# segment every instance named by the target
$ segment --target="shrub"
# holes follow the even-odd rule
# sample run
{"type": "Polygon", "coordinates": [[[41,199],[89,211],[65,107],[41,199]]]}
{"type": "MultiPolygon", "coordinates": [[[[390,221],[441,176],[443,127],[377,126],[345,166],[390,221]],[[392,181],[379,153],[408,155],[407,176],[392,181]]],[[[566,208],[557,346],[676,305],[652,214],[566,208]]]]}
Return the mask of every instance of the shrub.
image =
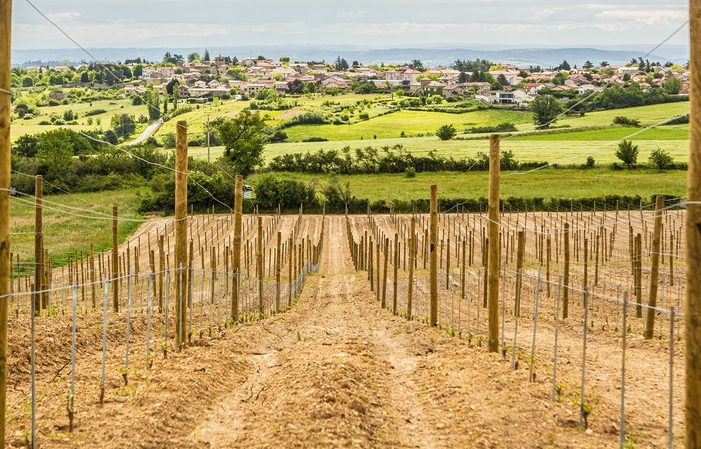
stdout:
{"type": "Polygon", "coordinates": [[[618,125],[636,127],[640,127],[640,122],[638,119],[625,117],[626,116],[616,116],[613,120],[613,124],[618,125]]]}
{"type": "Polygon", "coordinates": [[[624,140],[618,144],[618,148],[615,152],[615,156],[619,159],[630,169],[637,164],[637,158],[639,153],[639,149],[638,145],[634,145],[630,140],[624,140]]]}
{"type": "Polygon", "coordinates": [[[452,124],[448,125],[443,125],[436,131],[436,135],[440,138],[438,139],[445,141],[445,140],[449,140],[455,137],[456,133],[455,127],[452,124]]]}
{"type": "Polygon", "coordinates": [[[84,116],[88,117],[89,116],[93,116],[102,114],[108,112],[104,109],[93,109],[95,110],[91,110],[84,113],[84,116]]]}
{"type": "Polygon", "coordinates": [[[669,152],[661,149],[659,147],[651,153],[649,157],[649,162],[654,166],[660,171],[673,166],[673,159],[669,152]]]}
{"type": "Polygon", "coordinates": [[[506,122],[496,125],[497,126],[476,127],[471,128],[468,132],[471,133],[492,133],[511,132],[518,131],[515,125],[511,123],[506,122]]]}
{"type": "Polygon", "coordinates": [[[303,142],[325,142],[329,140],[327,138],[319,137],[309,137],[311,138],[303,139],[303,142]]]}
{"type": "Polygon", "coordinates": [[[414,167],[407,167],[405,170],[405,174],[407,178],[415,178],[416,176],[416,171],[414,167]]]}
{"type": "Polygon", "coordinates": [[[592,156],[588,156],[587,158],[585,167],[589,169],[594,168],[595,164],[595,160],[592,156]]]}
{"type": "Polygon", "coordinates": [[[266,175],[260,179],[255,189],[257,202],[264,209],[270,210],[276,208],[279,204],[283,210],[294,210],[298,209],[300,204],[311,206],[318,206],[316,196],[316,191],[314,185],[292,180],[281,180],[272,175],[266,175]]]}

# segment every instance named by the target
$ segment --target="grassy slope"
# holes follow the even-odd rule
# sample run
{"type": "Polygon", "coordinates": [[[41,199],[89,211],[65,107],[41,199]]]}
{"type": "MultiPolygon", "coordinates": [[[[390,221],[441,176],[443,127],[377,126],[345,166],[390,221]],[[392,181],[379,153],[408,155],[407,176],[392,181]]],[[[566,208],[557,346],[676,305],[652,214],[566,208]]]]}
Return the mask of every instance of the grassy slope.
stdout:
{"type": "MultiPolygon", "coordinates": [[[[649,197],[656,194],[663,194],[679,196],[684,195],[686,190],[686,171],[672,171],[660,173],[652,170],[640,170],[613,172],[607,168],[588,170],[547,169],[522,175],[506,172],[502,174],[501,193],[502,198],[515,197],[537,198],[572,198],[595,197],[605,195],[623,195],[649,197]]],[[[445,198],[471,198],[488,197],[488,172],[458,173],[440,172],[442,173],[420,173],[412,180],[402,174],[362,175],[340,176],[341,183],[350,182],[352,195],[361,198],[368,198],[373,201],[398,199],[409,200],[427,198],[429,193],[429,184],[439,184],[439,196],[445,198]]],[[[275,177],[305,181],[315,180],[323,182],[327,177],[302,174],[280,173],[275,177]]],[[[252,185],[256,185],[259,175],[254,175],[246,181],[252,185]]]]}
{"type": "MultiPolygon", "coordinates": [[[[120,217],[141,219],[137,211],[140,202],[136,189],[84,194],[53,195],[45,197],[43,215],[45,244],[55,265],[62,265],[77,252],[89,253],[91,243],[95,245],[95,251],[102,251],[111,247],[111,214],[113,205],[118,206],[120,217]],[[78,209],[68,209],[69,206],[78,209]],[[104,214],[96,216],[96,213],[104,214]]],[[[34,259],[34,219],[35,209],[33,199],[23,197],[11,200],[11,251],[25,261],[34,259]]],[[[121,242],[138,227],[139,223],[123,221],[119,226],[119,236],[121,242]]]]}

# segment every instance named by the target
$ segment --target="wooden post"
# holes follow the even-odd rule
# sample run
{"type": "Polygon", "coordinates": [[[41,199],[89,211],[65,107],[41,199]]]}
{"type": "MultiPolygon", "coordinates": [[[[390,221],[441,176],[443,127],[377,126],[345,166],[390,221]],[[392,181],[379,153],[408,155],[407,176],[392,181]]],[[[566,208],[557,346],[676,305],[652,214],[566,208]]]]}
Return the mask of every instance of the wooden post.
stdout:
{"type": "Polygon", "coordinates": [[[635,261],[634,280],[636,299],[636,318],[642,318],[642,237],[640,233],[635,236],[634,245],[635,261]]]}
{"type": "Polygon", "coordinates": [[[656,201],[653,236],[651,248],[652,256],[652,261],[648,304],[646,325],[644,335],[645,339],[652,339],[654,330],[654,322],[656,314],[657,298],[659,276],[660,260],[660,241],[662,233],[662,217],[664,210],[664,196],[657,196],[656,201]]]}
{"type": "Polygon", "coordinates": [[[241,264],[242,221],[243,178],[240,174],[235,177],[235,191],[234,210],[235,214],[234,221],[234,234],[232,262],[233,268],[233,281],[232,290],[231,317],[234,321],[238,321],[239,297],[240,286],[239,288],[241,264]]]}
{"type": "Polygon", "coordinates": [[[409,239],[409,259],[408,280],[407,303],[407,319],[411,321],[412,320],[413,286],[413,279],[416,254],[416,238],[415,231],[416,221],[415,217],[411,217],[411,228],[409,239]]]}
{"type": "Polygon", "coordinates": [[[281,276],[281,243],[282,235],[281,231],[278,231],[277,236],[277,243],[275,261],[276,283],[276,301],[275,310],[278,311],[280,310],[281,276]]]}
{"type": "Polygon", "coordinates": [[[258,226],[257,241],[256,262],[258,285],[259,313],[262,315],[264,311],[263,278],[263,220],[261,216],[258,216],[258,226]]]}
{"type": "Polygon", "coordinates": [[[686,358],[686,435],[685,444],[688,449],[701,449],[701,276],[701,203],[701,66],[701,0],[690,0],[690,39],[691,43],[690,78],[691,89],[690,106],[690,148],[687,189],[686,242],[686,277],[685,326],[686,358]]]}
{"type": "Polygon", "coordinates": [[[400,260],[399,252],[398,247],[399,249],[398,233],[395,232],[394,241],[394,246],[393,281],[393,299],[392,310],[393,314],[397,314],[397,307],[398,291],[397,293],[398,285],[398,268],[400,260]]]}
{"type": "Polygon", "coordinates": [[[384,253],[384,264],[383,275],[382,290],[381,307],[384,309],[386,306],[386,294],[387,286],[386,288],[387,280],[388,263],[389,245],[389,238],[385,238],[384,253]]]}
{"type": "Polygon", "coordinates": [[[562,318],[564,319],[568,318],[569,294],[570,270],[570,223],[566,222],[564,226],[564,269],[563,282],[562,311],[562,318]]]}
{"type": "Polygon", "coordinates": [[[187,184],[188,160],[187,121],[178,121],[176,127],[176,163],[175,212],[175,264],[174,271],[178,274],[176,296],[176,344],[178,348],[182,348],[186,342],[186,314],[188,253],[187,230],[187,184]]]}
{"type": "Polygon", "coordinates": [[[437,204],[438,200],[437,193],[437,185],[434,184],[430,186],[430,223],[429,260],[430,270],[429,274],[430,282],[429,326],[436,326],[438,319],[438,290],[437,267],[438,263],[437,258],[438,220],[437,204]]]}
{"type": "Polygon", "coordinates": [[[9,302],[5,297],[10,294],[10,209],[9,190],[11,186],[11,156],[10,133],[11,101],[10,91],[11,87],[11,34],[12,0],[2,0],[0,4],[0,90],[0,134],[0,299],[0,354],[0,441],[3,445],[5,440],[6,406],[7,353],[8,314],[9,302]]]}
{"type": "Polygon", "coordinates": [[[158,288],[158,295],[159,313],[162,313],[164,308],[164,283],[165,265],[166,261],[165,256],[165,239],[164,235],[160,235],[158,245],[159,243],[159,265],[158,288]]]}
{"type": "MultiPolygon", "coordinates": [[[[42,205],[43,191],[43,176],[37,175],[35,181],[35,243],[34,247],[35,273],[35,291],[38,293],[34,295],[34,300],[35,314],[39,316],[42,308],[43,286],[43,274],[44,268],[42,263],[44,258],[43,245],[43,209],[42,205]]],[[[4,95],[0,91],[0,95],[4,95]]]]}
{"type": "Polygon", "coordinates": [[[118,207],[113,205],[112,216],[112,254],[111,258],[112,268],[112,279],[113,303],[113,309],[115,312],[119,312],[119,268],[118,245],[118,207]]]}
{"type": "Polygon", "coordinates": [[[500,136],[493,133],[490,137],[490,173],[489,196],[489,248],[488,271],[488,348],[489,352],[499,352],[499,290],[500,268],[501,261],[499,228],[500,222],[499,208],[500,200],[500,136]]]}

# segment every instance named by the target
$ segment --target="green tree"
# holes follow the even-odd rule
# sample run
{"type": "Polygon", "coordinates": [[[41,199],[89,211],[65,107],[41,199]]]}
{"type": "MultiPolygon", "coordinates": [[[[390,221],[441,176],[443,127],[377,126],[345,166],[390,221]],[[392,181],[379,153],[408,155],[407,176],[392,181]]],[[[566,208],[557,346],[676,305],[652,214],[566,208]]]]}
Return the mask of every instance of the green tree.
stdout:
{"type": "Polygon", "coordinates": [[[234,80],[244,81],[248,81],[248,77],[243,71],[240,67],[232,67],[227,70],[227,75],[231,76],[234,80]]]}
{"type": "Polygon", "coordinates": [[[52,182],[63,179],[67,173],[73,161],[73,149],[70,136],[67,130],[62,128],[44,133],[40,136],[40,141],[38,145],[37,159],[46,166],[46,178],[52,182]]]}
{"type": "Polygon", "coordinates": [[[148,106],[148,115],[150,120],[153,121],[157,120],[161,117],[160,104],[160,99],[159,94],[155,90],[151,89],[144,94],[144,99],[148,106]]]}
{"type": "Polygon", "coordinates": [[[409,65],[410,68],[421,72],[425,71],[424,65],[423,64],[421,60],[415,59],[409,65]]]}
{"type": "Polygon", "coordinates": [[[136,125],[133,117],[127,114],[123,113],[114,115],[111,120],[111,126],[116,135],[121,138],[126,138],[132,134],[136,130],[136,125]]]}
{"type": "Polygon", "coordinates": [[[496,79],[498,79],[497,80],[501,86],[507,86],[509,85],[509,81],[507,79],[504,74],[499,74],[496,79]]]}
{"type": "Polygon", "coordinates": [[[593,63],[591,61],[587,60],[583,65],[582,68],[589,70],[590,69],[594,67],[593,63]]]}
{"type": "Polygon", "coordinates": [[[561,65],[557,68],[560,70],[568,71],[571,70],[571,67],[569,63],[565,60],[560,64],[561,65]]]}
{"type": "Polygon", "coordinates": [[[13,152],[21,156],[28,157],[36,157],[39,147],[39,143],[40,139],[37,135],[25,134],[17,138],[12,147],[13,152]]]}
{"type": "Polygon", "coordinates": [[[455,136],[457,132],[453,125],[451,124],[449,125],[443,125],[436,131],[436,135],[438,136],[440,140],[449,140],[455,137],[455,136]]]}
{"type": "Polygon", "coordinates": [[[531,106],[533,114],[533,120],[536,125],[536,128],[547,129],[551,124],[555,122],[562,109],[560,104],[555,97],[548,95],[540,95],[531,102],[531,106]]]}
{"type": "Polygon", "coordinates": [[[143,74],[143,67],[141,64],[137,64],[134,68],[132,72],[134,78],[140,78],[143,74]]]}
{"type": "Polygon", "coordinates": [[[208,49],[205,49],[204,56],[202,60],[204,62],[209,62],[210,60],[210,55],[208,49]]]}
{"type": "Polygon", "coordinates": [[[189,54],[188,54],[187,58],[189,63],[191,63],[195,61],[200,61],[201,59],[201,57],[199,53],[198,52],[194,52],[189,54]]]}
{"type": "Polygon", "coordinates": [[[672,166],[673,166],[673,158],[668,151],[658,148],[650,153],[649,160],[650,164],[658,168],[659,171],[661,171],[672,166]]]}
{"type": "Polygon", "coordinates": [[[683,89],[683,84],[681,80],[675,77],[669,77],[662,85],[663,89],[670,95],[677,95],[683,89]]]}
{"type": "Polygon", "coordinates": [[[460,73],[458,77],[458,83],[462,84],[468,82],[469,78],[466,71],[460,71],[460,73]]]}
{"type": "Polygon", "coordinates": [[[628,140],[624,140],[619,143],[617,148],[615,152],[615,156],[619,159],[630,169],[636,164],[639,152],[639,147],[628,140]]]}
{"type": "Polygon", "coordinates": [[[264,131],[266,125],[262,117],[247,108],[240,112],[236,117],[229,119],[219,118],[213,122],[213,126],[218,132],[225,147],[225,154],[233,166],[235,172],[245,176],[251,173],[263,163],[262,153],[267,142],[267,138],[264,131]]]}

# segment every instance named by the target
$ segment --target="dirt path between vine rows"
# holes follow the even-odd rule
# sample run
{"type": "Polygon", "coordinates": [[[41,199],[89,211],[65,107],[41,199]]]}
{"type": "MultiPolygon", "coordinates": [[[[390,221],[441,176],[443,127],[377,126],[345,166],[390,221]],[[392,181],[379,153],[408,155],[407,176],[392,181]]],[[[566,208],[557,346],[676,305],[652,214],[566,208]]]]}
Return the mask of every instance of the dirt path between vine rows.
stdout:
{"type": "Polygon", "coordinates": [[[215,448],[255,447],[266,448],[292,447],[297,448],[372,447],[377,448],[530,447],[595,447],[602,442],[597,435],[585,435],[575,429],[576,408],[574,404],[548,402],[548,385],[527,383],[525,370],[513,372],[500,357],[470,348],[465,341],[448,338],[439,331],[395,316],[379,307],[363,273],[354,272],[346,241],[342,217],[331,217],[328,223],[325,249],[319,274],[310,278],[296,307],[263,323],[242,329],[242,340],[249,342],[248,355],[251,369],[245,382],[211,407],[192,433],[190,444],[215,448]]]}

